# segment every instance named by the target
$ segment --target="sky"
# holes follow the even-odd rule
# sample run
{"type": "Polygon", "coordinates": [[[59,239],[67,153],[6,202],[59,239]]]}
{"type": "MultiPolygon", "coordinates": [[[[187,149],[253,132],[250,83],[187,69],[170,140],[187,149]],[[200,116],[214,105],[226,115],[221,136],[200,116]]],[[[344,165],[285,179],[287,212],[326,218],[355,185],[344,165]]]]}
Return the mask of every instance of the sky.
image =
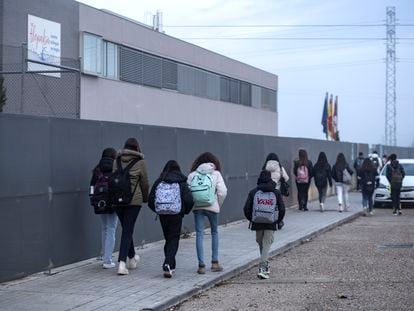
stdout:
{"type": "Polygon", "coordinates": [[[395,6],[397,22],[396,35],[397,39],[396,52],[397,59],[396,80],[397,146],[414,146],[414,92],[414,0],[208,0],[157,0],[145,1],[123,0],[80,0],[80,2],[99,8],[103,8],[147,24],[152,24],[152,16],[159,9],[163,15],[163,28],[165,33],[259,68],[277,75],[279,80],[278,101],[279,136],[325,139],[321,123],[323,104],[326,92],[338,97],[338,122],[341,141],[376,144],[385,142],[386,27],[386,7],[395,6]],[[314,25],[343,25],[332,27],[314,27],[314,25]],[[216,27],[225,25],[239,27],[216,27]],[[207,27],[194,27],[202,25],[207,27]]]}

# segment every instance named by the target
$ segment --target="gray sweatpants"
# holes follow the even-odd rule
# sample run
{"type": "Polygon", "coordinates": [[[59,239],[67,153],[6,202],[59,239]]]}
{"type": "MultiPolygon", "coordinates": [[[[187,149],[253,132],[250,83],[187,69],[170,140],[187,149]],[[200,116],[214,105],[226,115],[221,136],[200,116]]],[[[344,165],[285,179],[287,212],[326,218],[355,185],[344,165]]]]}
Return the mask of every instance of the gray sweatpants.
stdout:
{"type": "Polygon", "coordinates": [[[257,230],[256,233],[256,242],[258,243],[261,257],[261,261],[260,266],[267,266],[268,263],[269,253],[271,246],[274,240],[274,231],[272,230],[257,230]]]}

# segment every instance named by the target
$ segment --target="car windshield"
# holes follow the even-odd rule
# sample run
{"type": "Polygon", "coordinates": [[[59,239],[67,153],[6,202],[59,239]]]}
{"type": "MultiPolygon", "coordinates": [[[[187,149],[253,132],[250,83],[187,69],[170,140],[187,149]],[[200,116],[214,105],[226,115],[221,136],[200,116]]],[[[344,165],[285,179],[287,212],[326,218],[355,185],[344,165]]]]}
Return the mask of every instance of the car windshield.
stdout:
{"type": "MultiPolygon", "coordinates": [[[[406,177],[407,176],[414,176],[414,163],[401,163],[401,164],[404,169],[406,177]]],[[[386,168],[385,166],[381,173],[381,175],[385,176],[386,174],[386,168]]]]}

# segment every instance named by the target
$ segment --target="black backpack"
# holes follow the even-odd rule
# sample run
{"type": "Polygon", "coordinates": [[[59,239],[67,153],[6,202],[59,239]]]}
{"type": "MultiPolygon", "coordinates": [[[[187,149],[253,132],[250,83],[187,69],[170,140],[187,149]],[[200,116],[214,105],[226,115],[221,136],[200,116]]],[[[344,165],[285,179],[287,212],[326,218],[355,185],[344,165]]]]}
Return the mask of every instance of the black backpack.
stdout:
{"type": "Polygon", "coordinates": [[[110,174],[106,174],[102,172],[98,167],[94,172],[97,177],[95,184],[91,186],[90,198],[90,202],[94,209],[95,214],[99,214],[112,213],[113,211],[111,200],[109,192],[109,178],[110,174]]]}
{"type": "Polygon", "coordinates": [[[363,173],[363,177],[361,181],[361,187],[363,192],[366,193],[373,193],[376,187],[376,178],[374,174],[366,171],[363,173]]]}
{"type": "Polygon", "coordinates": [[[122,168],[121,159],[119,156],[116,161],[117,165],[117,170],[110,176],[109,183],[109,190],[111,201],[114,205],[121,206],[129,205],[133,198],[133,196],[138,185],[138,180],[133,191],[131,191],[131,183],[129,171],[140,159],[138,158],[133,159],[125,168],[122,168]]]}
{"type": "Polygon", "coordinates": [[[314,181],[317,187],[325,187],[327,184],[327,180],[328,176],[326,167],[322,168],[324,169],[318,168],[315,170],[315,174],[314,181]]]}

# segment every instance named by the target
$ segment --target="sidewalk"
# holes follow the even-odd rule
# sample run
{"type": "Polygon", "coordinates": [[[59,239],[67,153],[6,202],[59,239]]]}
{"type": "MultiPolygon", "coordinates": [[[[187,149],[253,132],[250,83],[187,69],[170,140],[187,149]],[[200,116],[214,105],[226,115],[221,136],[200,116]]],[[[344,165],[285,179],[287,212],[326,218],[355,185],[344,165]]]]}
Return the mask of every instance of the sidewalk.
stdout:
{"type": "MultiPolygon", "coordinates": [[[[101,262],[93,259],[52,270],[53,275],[49,276],[41,273],[19,280],[0,284],[0,310],[7,310],[116,310],[162,310],[192,296],[198,292],[235,275],[258,263],[259,255],[254,233],[248,229],[248,222],[241,221],[220,227],[220,244],[219,257],[225,271],[217,273],[210,272],[208,266],[206,275],[196,274],[197,264],[194,236],[188,239],[181,239],[177,259],[177,269],[172,279],[163,279],[161,267],[163,260],[163,241],[155,242],[137,251],[142,260],[136,270],[130,270],[129,276],[118,276],[115,269],[102,269],[101,262]]],[[[287,210],[284,229],[275,233],[275,242],[272,248],[272,254],[281,253],[325,231],[359,216],[361,209],[361,193],[350,193],[351,210],[340,214],[337,210],[336,196],[327,199],[325,212],[320,214],[318,202],[308,203],[309,212],[303,212],[293,208],[287,210]]],[[[206,234],[204,243],[206,262],[211,256],[211,245],[210,236],[206,234]]]]}

